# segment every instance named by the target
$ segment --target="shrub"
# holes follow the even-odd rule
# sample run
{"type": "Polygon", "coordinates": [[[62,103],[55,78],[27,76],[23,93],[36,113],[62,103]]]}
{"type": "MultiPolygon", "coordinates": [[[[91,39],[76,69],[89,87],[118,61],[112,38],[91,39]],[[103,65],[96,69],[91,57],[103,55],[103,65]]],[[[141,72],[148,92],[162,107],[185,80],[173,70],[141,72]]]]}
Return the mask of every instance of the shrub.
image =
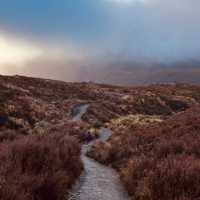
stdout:
{"type": "Polygon", "coordinates": [[[200,179],[200,160],[195,158],[196,157],[185,156],[181,156],[183,157],[173,158],[169,158],[161,162],[157,165],[152,173],[149,178],[149,186],[151,193],[151,199],[158,200],[162,199],[167,200],[177,200],[188,199],[192,200],[196,199],[200,199],[200,185],[199,187],[200,179]]]}
{"type": "Polygon", "coordinates": [[[126,168],[121,171],[121,178],[123,181],[130,194],[134,196],[136,200],[161,200],[159,199],[168,200],[178,200],[189,199],[187,200],[199,199],[200,195],[200,189],[199,185],[200,179],[200,161],[194,157],[185,155],[178,157],[169,157],[163,160],[149,159],[148,157],[144,157],[136,159],[130,160],[126,168]]]}
{"type": "Polygon", "coordinates": [[[68,189],[71,187],[75,180],[80,174],[83,167],[80,158],[80,147],[74,138],[68,136],[60,137],[56,135],[54,135],[47,137],[39,137],[27,136],[6,144],[1,144],[0,149],[0,160],[1,164],[0,169],[0,199],[9,200],[26,200],[30,199],[37,200],[58,200],[63,199],[66,194],[68,189]]]}
{"type": "Polygon", "coordinates": [[[20,137],[20,134],[16,134],[16,132],[12,130],[4,130],[0,131],[0,143],[7,141],[11,141],[15,140],[15,139],[20,137]]]}
{"type": "Polygon", "coordinates": [[[8,120],[8,115],[5,113],[1,111],[0,112],[0,127],[3,126],[5,126],[8,120]]]}
{"type": "Polygon", "coordinates": [[[196,107],[183,112],[179,113],[160,123],[159,126],[146,126],[130,128],[132,126],[112,126],[114,133],[106,143],[99,143],[93,146],[88,155],[89,155],[99,161],[113,166],[118,171],[125,186],[134,199],[139,200],[200,200],[200,152],[199,148],[200,144],[200,107],[196,107]]]}

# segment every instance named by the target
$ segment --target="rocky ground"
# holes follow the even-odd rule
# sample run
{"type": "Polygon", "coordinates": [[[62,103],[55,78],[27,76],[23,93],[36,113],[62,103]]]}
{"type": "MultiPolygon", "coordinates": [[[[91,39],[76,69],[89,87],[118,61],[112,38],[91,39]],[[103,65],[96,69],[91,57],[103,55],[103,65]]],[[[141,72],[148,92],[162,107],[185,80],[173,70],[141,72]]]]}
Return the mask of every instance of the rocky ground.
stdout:
{"type": "Polygon", "coordinates": [[[159,199],[161,194],[165,196],[161,199],[198,199],[200,192],[196,184],[199,180],[197,172],[200,168],[197,145],[199,140],[199,120],[200,87],[196,86],[180,84],[154,85],[143,87],[122,87],[91,83],[68,83],[57,81],[17,76],[10,77],[6,76],[0,76],[0,161],[5,164],[0,166],[0,199],[11,200],[35,199],[44,200],[51,190],[52,200],[62,199],[66,194],[66,188],[70,188],[74,182],[79,176],[83,168],[80,158],[80,145],[85,141],[89,130],[96,135],[96,129],[103,125],[110,127],[113,131],[113,135],[108,142],[95,144],[89,155],[100,162],[111,165],[118,170],[122,180],[130,193],[138,199],[159,199]],[[88,103],[89,107],[83,118],[82,122],[73,122],[72,117],[72,107],[88,103]],[[161,185],[160,193],[156,190],[157,184],[161,185]],[[171,185],[178,187],[176,191],[172,189],[171,185]],[[185,187],[188,185],[192,185],[186,191],[185,187]],[[177,179],[172,179],[171,176],[177,176],[177,179]],[[192,163],[190,168],[187,163],[192,163]],[[17,191],[22,191],[20,196],[17,191]],[[195,180],[191,179],[195,174],[195,180]],[[12,169],[16,166],[16,171],[12,169]],[[166,172],[168,176],[163,176],[166,172]]]}

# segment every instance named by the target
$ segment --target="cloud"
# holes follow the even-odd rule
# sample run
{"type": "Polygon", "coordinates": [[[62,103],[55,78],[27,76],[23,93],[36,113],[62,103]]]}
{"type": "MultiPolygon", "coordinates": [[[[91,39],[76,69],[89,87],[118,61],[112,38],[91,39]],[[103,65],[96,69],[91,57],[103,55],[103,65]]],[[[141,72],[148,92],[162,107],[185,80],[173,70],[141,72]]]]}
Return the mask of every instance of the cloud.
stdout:
{"type": "Polygon", "coordinates": [[[139,3],[146,3],[150,1],[151,0],[106,0],[114,3],[126,4],[139,3]]]}
{"type": "MultiPolygon", "coordinates": [[[[4,32],[0,32],[0,73],[5,74],[18,74],[16,73],[25,74],[29,74],[33,73],[38,77],[43,70],[48,74],[48,69],[55,74],[56,70],[59,75],[60,69],[68,66],[69,63],[73,61],[78,61],[76,62],[82,61],[86,59],[88,55],[88,50],[78,46],[70,41],[68,43],[66,38],[65,41],[43,41],[17,36],[4,32]]],[[[45,77],[45,72],[41,74],[45,77]]]]}
{"type": "Polygon", "coordinates": [[[35,58],[41,55],[42,53],[42,49],[28,42],[22,40],[18,40],[14,38],[5,36],[0,34],[0,65],[14,64],[18,65],[22,64],[27,61],[35,58]]]}
{"type": "MultiPolygon", "coordinates": [[[[52,57],[58,56],[76,59],[84,57],[101,57],[105,55],[121,57],[125,56],[131,59],[142,59],[146,58],[158,60],[165,60],[169,61],[179,59],[199,58],[200,50],[200,43],[199,39],[200,31],[199,23],[200,17],[199,9],[200,5],[200,1],[194,0],[170,0],[166,1],[160,0],[72,0],[45,0],[41,1],[37,0],[18,0],[14,1],[10,0],[5,0],[1,2],[0,13],[0,28],[7,31],[6,36],[10,40],[10,33],[13,33],[14,42],[13,43],[20,55],[24,59],[29,59],[25,54],[24,49],[30,48],[34,50],[34,54],[43,53],[38,57],[47,57],[48,53],[52,57]],[[25,42],[21,43],[21,37],[25,42]],[[19,39],[20,45],[17,44],[19,39]]],[[[16,50],[8,51],[11,52],[16,52],[16,50]]]]}

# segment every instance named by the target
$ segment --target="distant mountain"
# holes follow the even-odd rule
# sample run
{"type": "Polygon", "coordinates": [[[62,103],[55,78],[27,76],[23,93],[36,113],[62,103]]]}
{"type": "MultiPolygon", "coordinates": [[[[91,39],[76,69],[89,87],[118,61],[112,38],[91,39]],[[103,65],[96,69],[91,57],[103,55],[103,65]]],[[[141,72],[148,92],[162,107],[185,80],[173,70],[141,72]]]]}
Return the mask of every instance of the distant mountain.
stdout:
{"type": "Polygon", "coordinates": [[[181,83],[200,84],[200,62],[193,61],[191,62],[185,62],[166,64],[156,63],[144,64],[146,63],[128,62],[116,62],[105,64],[100,67],[91,66],[82,68],[79,79],[86,81],[88,80],[103,83],[115,84],[120,85],[140,85],[156,83],[167,83],[176,82],[181,83]]]}
{"type": "Polygon", "coordinates": [[[61,80],[69,82],[78,82],[89,81],[98,83],[102,83],[120,85],[145,85],[155,83],[167,83],[176,82],[181,83],[200,84],[200,61],[196,61],[192,60],[185,62],[179,62],[167,64],[156,62],[151,62],[147,61],[143,62],[128,61],[122,60],[117,58],[108,60],[106,57],[101,59],[95,59],[91,61],[83,60],[85,61],[50,60],[39,60],[27,64],[27,67],[14,69],[17,67],[7,67],[8,74],[19,74],[24,75],[44,78],[61,80]]]}

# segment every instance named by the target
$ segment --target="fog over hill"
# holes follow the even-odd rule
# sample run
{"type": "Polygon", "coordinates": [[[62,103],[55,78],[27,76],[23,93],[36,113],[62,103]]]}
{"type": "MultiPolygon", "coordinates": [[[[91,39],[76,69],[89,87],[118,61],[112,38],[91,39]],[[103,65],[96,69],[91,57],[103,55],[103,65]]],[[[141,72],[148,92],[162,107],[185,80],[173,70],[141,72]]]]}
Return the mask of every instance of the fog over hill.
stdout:
{"type": "Polygon", "coordinates": [[[199,83],[199,62],[194,60],[199,60],[200,50],[200,28],[199,24],[200,14],[199,10],[200,2],[196,0],[170,0],[166,1],[158,0],[70,0],[45,0],[15,1],[7,0],[2,2],[0,9],[0,74],[17,74],[56,79],[68,81],[92,81],[119,84],[144,84],[158,82],[178,82],[199,83]]]}
{"type": "Polygon", "coordinates": [[[116,59],[114,60],[104,61],[103,59],[99,60],[88,61],[84,60],[80,61],[71,61],[50,59],[38,59],[38,60],[28,63],[26,67],[19,68],[7,67],[7,74],[17,74],[24,75],[61,80],[72,82],[76,82],[89,81],[100,83],[105,83],[121,85],[140,85],[156,83],[167,83],[176,82],[181,83],[200,84],[200,61],[190,60],[191,61],[179,62],[166,63],[158,62],[148,62],[121,60],[120,61],[116,59]]]}

